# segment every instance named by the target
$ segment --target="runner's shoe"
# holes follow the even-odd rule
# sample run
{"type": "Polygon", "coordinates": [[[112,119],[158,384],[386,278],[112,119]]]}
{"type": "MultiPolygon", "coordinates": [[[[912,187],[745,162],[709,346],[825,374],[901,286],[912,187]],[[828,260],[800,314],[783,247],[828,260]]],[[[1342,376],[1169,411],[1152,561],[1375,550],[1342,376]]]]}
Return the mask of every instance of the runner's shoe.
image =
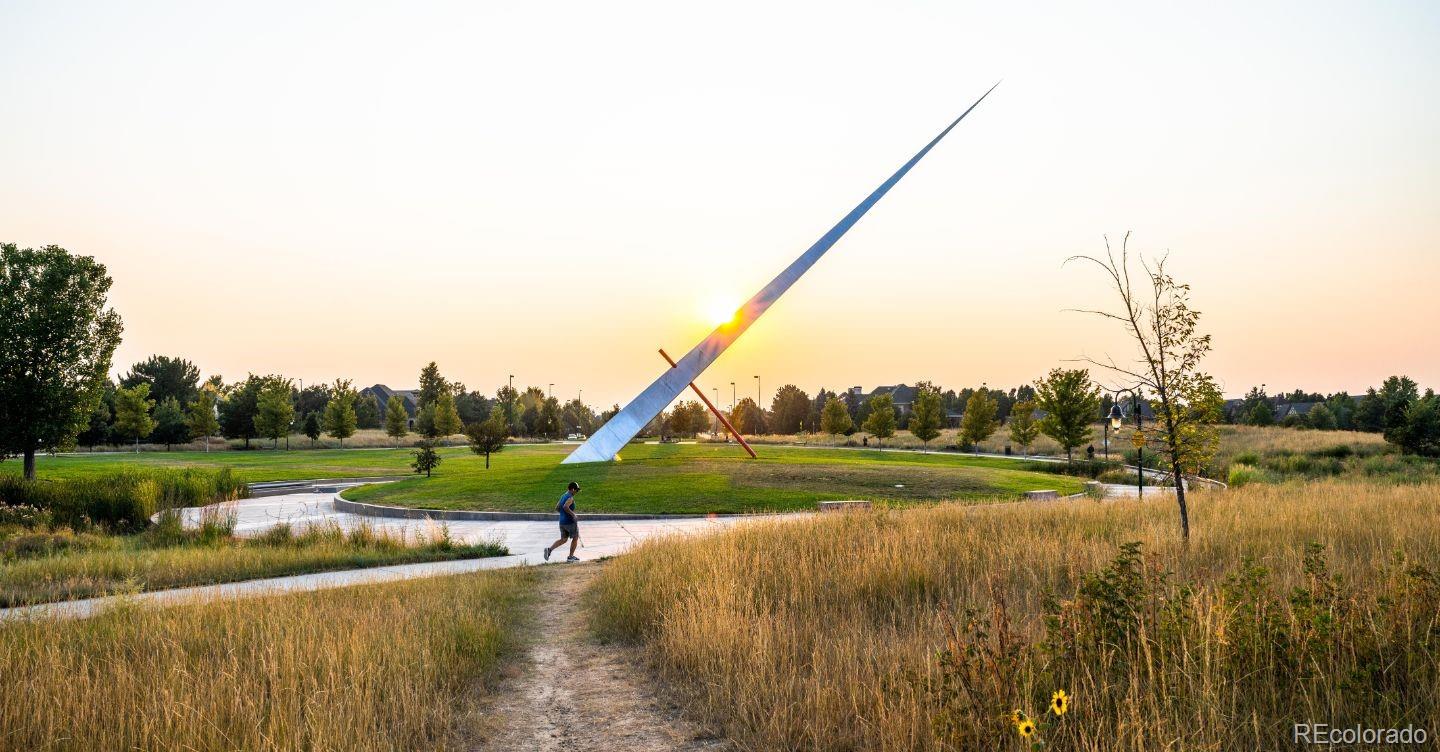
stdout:
{"type": "Polygon", "coordinates": [[[573,563],[578,562],[581,560],[577,557],[572,555],[565,560],[569,563],[573,563]]]}
{"type": "Polygon", "coordinates": [[[551,552],[552,548],[546,547],[544,550],[544,560],[548,561],[550,557],[551,552]]]}

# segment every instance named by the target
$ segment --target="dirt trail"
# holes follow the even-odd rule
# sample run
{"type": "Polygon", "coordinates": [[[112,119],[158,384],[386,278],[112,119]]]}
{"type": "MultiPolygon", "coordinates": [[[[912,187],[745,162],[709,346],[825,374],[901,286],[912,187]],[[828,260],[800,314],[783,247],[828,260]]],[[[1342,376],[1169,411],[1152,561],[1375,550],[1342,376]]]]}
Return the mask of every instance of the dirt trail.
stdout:
{"type": "Polygon", "coordinates": [[[471,747],[478,752],[605,752],[611,750],[654,752],[677,750],[684,752],[718,752],[727,748],[723,742],[681,717],[676,707],[665,702],[629,647],[599,644],[588,633],[580,600],[586,585],[598,572],[603,563],[547,565],[536,608],[535,639],[525,660],[501,683],[483,710],[485,730],[478,732],[482,740],[471,747]]]}

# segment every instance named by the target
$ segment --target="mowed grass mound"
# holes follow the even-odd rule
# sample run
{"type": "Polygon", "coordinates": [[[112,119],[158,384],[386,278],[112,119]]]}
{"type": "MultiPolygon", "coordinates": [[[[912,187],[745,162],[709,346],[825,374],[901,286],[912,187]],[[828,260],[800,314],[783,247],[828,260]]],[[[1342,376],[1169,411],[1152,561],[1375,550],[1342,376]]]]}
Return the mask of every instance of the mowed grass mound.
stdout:
{"type": "Polygon", "coordinates": [[[1250,750],[1287,748],[1296,722],[1380,728],[1440,727],[1440,484],[1400,485],[1329,481],[1191,494],[1192,540],[1181,543],[1173,499],[903,509],[748,524],[677,546],[667,539],[645,542],[605,566],[590,593],[593,624],[603,636],[643,644],[668,685],[677,689],[693,711],[722,728],[745,749],[830,750],[1028,749],[1031,741],[1073,750],[1154,749],[1250,750]],[[1008,716],[1017,708],[1040,724],[1033,739],[1024,741],[1008,716]],[[1064,689],[1071,699],[1063,718],[1047,710],[1053,692],[1064,689]]]}
{"type": "MultiPolygon", "coordinates": [[[[229,468],[244,482],[403,475],[411,473],[412,452],[406,449],[290,450],[262,449],[249,451],[106,453],[37,456],[37,479],[82,479],[101,478],[136,468],[229,468]]],[[[18,475],[22,470],[21,462],[13,461],[0,462],[0,474],[18,475]]],[[[438,450],[448,459],[470,454],[463,446],[438,450]]]]}
{"type": "Polygon", "coordinates": [[[354,501],[423,508],[528,511],[550,511],[571,479],[583,485],[577,508],[584,512],[683,513],[735,513],[810,509],[820,500],[866,499],[876,501],[917,502],[945,500],[1018,499],[1027,490],[1053,489],[1065,494],[1080,492],[1084,483],[1078,478],[1022,469],[1017,461],[944,454],[769,447],[761,450],[760,459],[749,459],[738,447],[710,445],[632,445],[625,448],[618,463],[559,464],[572,446],[538,446],[496,455],[487,471],[481,458],[447,458],[433,476],[347,490],[343,496],[354,501]]]}
{"type": "Polygon", "coordinates": [[[466,719],[501,660],[516,646],[538,573],[530,568],[319,592],[154,609],[128,605],[82,621],[0,624],[0,748],[20,750],[279,750],[354,751],[452,748],[466,729],[466,719]]]}

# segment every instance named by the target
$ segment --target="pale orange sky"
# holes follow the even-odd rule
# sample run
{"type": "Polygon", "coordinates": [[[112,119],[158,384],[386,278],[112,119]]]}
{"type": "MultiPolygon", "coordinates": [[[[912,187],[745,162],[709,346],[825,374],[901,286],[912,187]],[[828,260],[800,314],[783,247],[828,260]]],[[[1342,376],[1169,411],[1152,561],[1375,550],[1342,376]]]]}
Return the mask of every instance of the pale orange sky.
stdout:
{"type": "Polygon", "coordinates": [[[1208,364],[1232,396],[1261,381],[1278,389],[1359,390],[1397,372],[1439,387],[1440,100],[1440,7],[1432,3],[1225,3],[1200,6],[952,3],[659,3],[133,4],[17,2],[0,11],[0,240],[33,246],[54,243],[105,262],[116,281],[111,300],[127,323],[116,371],[153,352],[184,356],[232,381],[248,371],[411,387],[423,362],[437,359],[446,375],[490,392],[508,376],[597,404],[627,401],[660,373],[660,345],[677,357],[707,333],[716,301],[741,302],[787,264],[997,78],[1004,84],[701,378],[702,386],[749,395],[793,381],[808,390],[929,379],[950,386],[1028,382],[1069,357],[1128,352],[1113,327],[1061,309],[1109,304],[1096,273],[1060,262],[1133,229],[1136,248],[1170,251],[1174,272],[1191,285],[1216,349],[1208,364]]]}

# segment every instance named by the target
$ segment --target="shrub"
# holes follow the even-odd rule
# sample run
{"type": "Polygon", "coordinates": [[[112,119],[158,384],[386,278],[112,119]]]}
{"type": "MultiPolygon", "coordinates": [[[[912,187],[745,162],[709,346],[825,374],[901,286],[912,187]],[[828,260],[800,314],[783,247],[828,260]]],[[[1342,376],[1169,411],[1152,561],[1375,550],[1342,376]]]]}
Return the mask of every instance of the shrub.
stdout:
{"type": "Polygon", "coordinates": [[[1238,463],[1230,466],[1227,482],[1232,487],[1240,487],[1251,483],[1262,482],[1272,482],[1273,476],[1266,471],[1251,465],[1238,463]]]}

